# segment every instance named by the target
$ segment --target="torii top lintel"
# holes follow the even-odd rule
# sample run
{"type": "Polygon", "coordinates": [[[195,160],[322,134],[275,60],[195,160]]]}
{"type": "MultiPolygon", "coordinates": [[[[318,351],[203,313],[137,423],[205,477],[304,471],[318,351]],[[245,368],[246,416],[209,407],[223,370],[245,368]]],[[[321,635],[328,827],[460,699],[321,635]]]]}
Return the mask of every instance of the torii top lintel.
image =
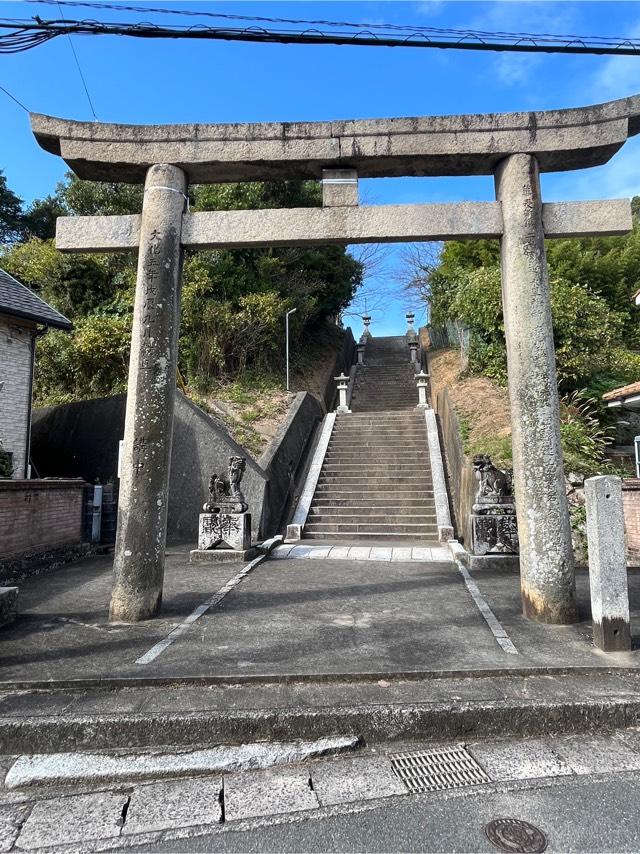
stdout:
{"type": "Polygon", "coordinates": [[[640,94],[602,104],[578,108],[534,112],[283,123],[229,124],[133,125],[80,122],[31,113],[31,126],[38,142],[45,149],[62,157],[78,176],[85,179],[143,183],[147,168],[156,163],[171,163],[184,169],[191,182],[204,183],[275,179],[320,178],[324,168],[354,168],[360,177],[471,175],[491,174],[500,160],[513,153],[530,153],[537,158],[541,172],[563,171],[594,166],[607,162],[630,136],[640,133],[640,94]]]}

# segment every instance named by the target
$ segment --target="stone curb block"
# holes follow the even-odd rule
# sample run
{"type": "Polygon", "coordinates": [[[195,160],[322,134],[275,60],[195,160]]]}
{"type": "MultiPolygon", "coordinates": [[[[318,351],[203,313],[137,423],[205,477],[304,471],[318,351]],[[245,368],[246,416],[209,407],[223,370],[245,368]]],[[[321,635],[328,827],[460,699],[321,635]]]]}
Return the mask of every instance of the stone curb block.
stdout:
{"type": "Polygon", "coordinates": [[[637,725],[640,721],[640,700],[612,699],[605,702],[588,700],[576,702],[531,701],[526,704],[500,701],[461,704],[439,703],[414,705],[382,704],[326,709],[273,709],[173,714],[78,716],[0,719],[0,753],[47,753],[69,750],[133,748],[221,743],[230,744],[267,739],[274,740],[313,739],[352,732],[370,742],[417,739],[424,740],[501,737],[521,737],[614,730],[637,725]]]}

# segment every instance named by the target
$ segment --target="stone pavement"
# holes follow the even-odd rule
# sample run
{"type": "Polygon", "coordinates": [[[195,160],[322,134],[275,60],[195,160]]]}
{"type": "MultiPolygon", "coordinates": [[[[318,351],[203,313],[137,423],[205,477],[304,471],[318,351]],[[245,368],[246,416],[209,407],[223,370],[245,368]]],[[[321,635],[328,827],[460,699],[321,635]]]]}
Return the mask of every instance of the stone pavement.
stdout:
{"type": "MultiPolygon", "coordinates": [[[[472,741],[461,743],[381,745],[350,755],[273,767],[269,769],[140,782],[134,779],[103,785],[34,786],[20,789],[0,788],[0,851],[20,850],[89,851],[114,850],[143,845],[152,850],[221,850],[234,845],[233,836],[259,829],[263,839],[269,827],[285,826],[288,822],[326,821],[332,817],[355,815],[412,802],[420,809],[422,822],[430,823],[450,798],[463,798],[456,806],[464,810],[464,798],[480,797],[490,801],[499,795],[528,793],[527,801],[535,800],[543,790],[582,778],[608,783],[614,774],[624,782],[640,770],[640,729],[630,729],[611,735],[516,740],[472,741]],[[207,848],[182,846],[181,840],[209,837],[207,848]],[[400,770],[410,763],[422,766],[411,776],[400,770]]],[[[476,837],[481,825],[456,850],[492,850],[476,837]]],[[[554,826],[548,819],[542,825],[550,838],[551,850],[568,850],[553,837],[554,826]]],[[[326,834],[323,850],[363,850],[334,845],[326,834]]],[[[440,850],[425,838],[419,850],[440,850]]],[[[265,845],[249,850],[278,850],[278,845],[265,845]]],[[[13,763],[11,756],[0,760],[5,769],[13,763]]]]}
{"type": "MultiPolygon", "coordinates": [[[[582,622],[569,627],[545,626],[525,620],[521,614],[518,575],[501,572],[476,573],[475,581],[499,628],[492,630],[455,564],[435,561],[309,560],[266,560],[233,586],[243,568],[239,565],[190,566],[184,549],[169,551],[162,617],[137,624],[109,624],[106,616],[112,577],[109,556],[87,559],[20,584],[19,620],[3,631],[0,652],[0,678],[4,683],[96,680],[216,678],[230,680],[370,674],[426,673],[556,667],[638,666],[638,651],[607,657],[592,647],[586,573],[577,577],[582,622]],[[501,632],[509,637],[518,654],[507,654],[495,638],[501,632]],[[228,591],[222,598],[215,595],[222,589],[228,591]]],[[[631,626],[639,626],[640,576],[630,574],[631,626]]]]}

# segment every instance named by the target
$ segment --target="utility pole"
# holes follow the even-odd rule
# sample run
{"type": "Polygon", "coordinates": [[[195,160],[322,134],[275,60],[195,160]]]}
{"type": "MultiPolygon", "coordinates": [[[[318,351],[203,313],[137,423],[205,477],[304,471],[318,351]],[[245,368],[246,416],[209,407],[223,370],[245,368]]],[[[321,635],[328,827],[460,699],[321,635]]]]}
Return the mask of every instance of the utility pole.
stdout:
{"type": "Polygon", "coordinates": [[[289,325],[289,316],[298,309],[294,308],[285,313],[286,339],[286,389],[288,393],[289,391],[289,325]]]}

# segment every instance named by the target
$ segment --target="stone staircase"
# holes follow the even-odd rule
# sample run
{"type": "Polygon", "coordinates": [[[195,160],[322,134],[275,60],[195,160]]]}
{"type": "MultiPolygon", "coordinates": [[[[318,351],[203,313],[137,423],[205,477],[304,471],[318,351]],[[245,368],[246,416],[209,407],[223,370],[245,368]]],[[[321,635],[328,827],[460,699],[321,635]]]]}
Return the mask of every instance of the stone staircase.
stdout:
{"type": "Polygon", "coordinates": [[[409,351],[404,337],[375,338],[366,345],[365,365],[358,368],[351,405],[352,414],[338,414],[304,529],[304,539],[320,539],[330,541],[363,541],[435,542],[438,538],[424,413],[415,408],[418,401],[413,368],[409,361],[409,351]]]}

